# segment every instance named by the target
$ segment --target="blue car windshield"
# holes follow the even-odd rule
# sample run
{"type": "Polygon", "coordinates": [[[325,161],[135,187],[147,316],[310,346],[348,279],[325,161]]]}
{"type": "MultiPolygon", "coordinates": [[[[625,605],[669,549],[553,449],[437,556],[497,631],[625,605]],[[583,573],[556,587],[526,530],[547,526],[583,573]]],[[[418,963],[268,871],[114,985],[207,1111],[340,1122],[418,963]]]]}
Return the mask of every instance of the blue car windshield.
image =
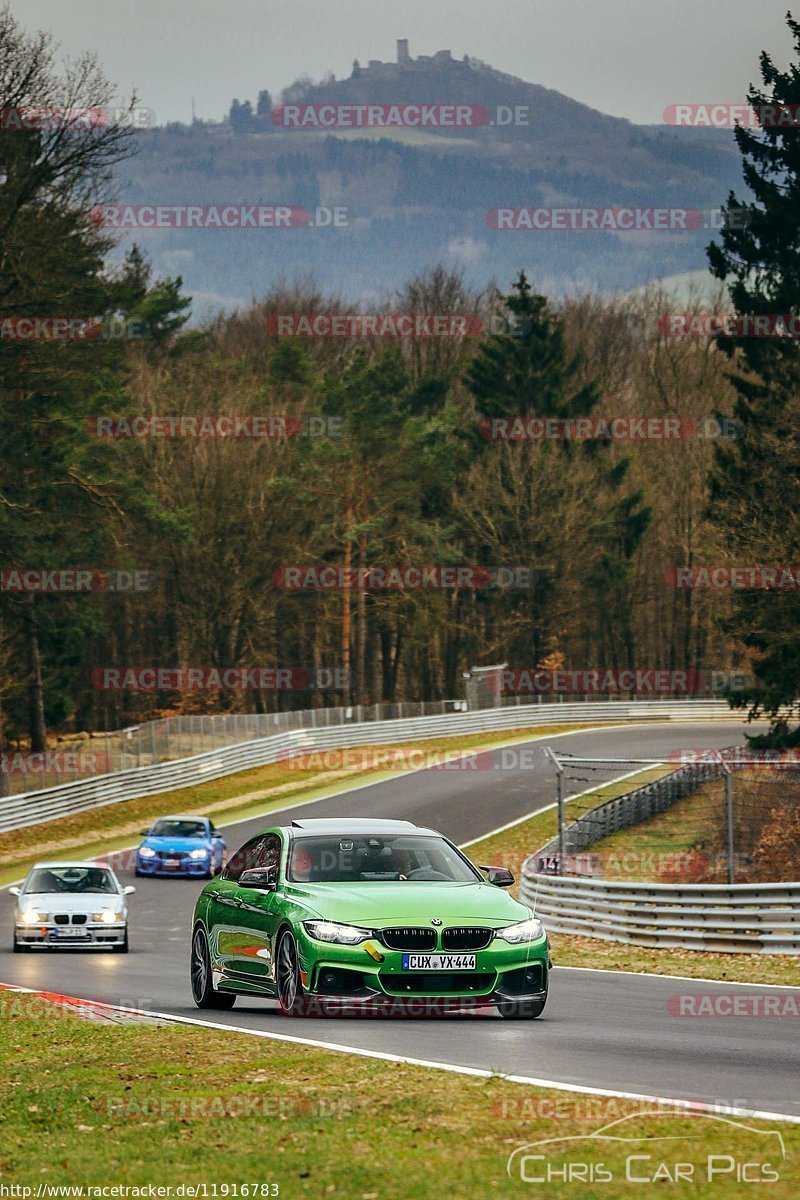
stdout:
{"type": "Polygon", "coordinates": [[[484,882],[482,877],[444,838],[424,835],[379,836],[347,835],[301,837],[294,841],[288,866],[288,879],[293,882],[429,882],[484,882]]]}
{"type": "Polygon", "coordinates": [[[196,839],[208,837],[208,829],[204,821],[184,820],[172,820],[164,819],[156,822],[149,832],[148,836],[159,837],[196,839]]]}

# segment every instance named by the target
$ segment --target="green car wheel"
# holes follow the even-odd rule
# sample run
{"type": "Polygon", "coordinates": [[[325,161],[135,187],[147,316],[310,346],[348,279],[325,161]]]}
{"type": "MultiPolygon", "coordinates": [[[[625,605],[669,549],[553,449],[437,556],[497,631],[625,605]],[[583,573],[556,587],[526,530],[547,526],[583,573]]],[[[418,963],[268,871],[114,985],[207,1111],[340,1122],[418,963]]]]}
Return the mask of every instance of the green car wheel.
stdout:
{"type": "Polygon", "coordinates": [[[292,934],[287,930],[282,936],[279,945],[277,959],[277,971],[278,999],[281,1010],[287,1016],[302,1016],[305,1007],[303,989],[300,977],[300,969],[297,945],[292,934]]]}
{"type": "Polygon", "coordinates": [[[230,1010],[234,1006],[236,999],[235,994],[221,993],[214,988],[213,983],[207,937],[201,926],[195,929],[192,945],[191,966],[191,985],[195,1004],[202,1009],[230,1010]]]}

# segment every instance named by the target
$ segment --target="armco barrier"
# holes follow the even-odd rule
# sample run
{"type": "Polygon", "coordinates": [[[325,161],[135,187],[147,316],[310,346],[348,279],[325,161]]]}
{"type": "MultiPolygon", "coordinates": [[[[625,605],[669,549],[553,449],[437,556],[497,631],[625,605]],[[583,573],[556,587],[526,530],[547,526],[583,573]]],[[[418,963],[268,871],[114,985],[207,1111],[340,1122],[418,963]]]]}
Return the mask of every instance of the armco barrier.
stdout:
{"type": "Polygon", "coordinates": [[[107,774],[50,788],[0,798],[0,832],[14,830],[105,805],[194,785],[275,761],[294,752],[340,748],[372,744],[384,744],[558,724],[653,720],[742,719],[723,702],[699,699],[588,703],[538,704],[494,708],[430,716],[287,731],[181,759],[107,774]]]}
{"type": "Polygon", "coordinates": [[[800,882],[720,885],[684,885],[616,882],[577,877],[541,875],[533,869],[533,855],[523,864],[521,895],[543,921],[548,931],[650,947],[753,953],[800,954],[800,882]]]}

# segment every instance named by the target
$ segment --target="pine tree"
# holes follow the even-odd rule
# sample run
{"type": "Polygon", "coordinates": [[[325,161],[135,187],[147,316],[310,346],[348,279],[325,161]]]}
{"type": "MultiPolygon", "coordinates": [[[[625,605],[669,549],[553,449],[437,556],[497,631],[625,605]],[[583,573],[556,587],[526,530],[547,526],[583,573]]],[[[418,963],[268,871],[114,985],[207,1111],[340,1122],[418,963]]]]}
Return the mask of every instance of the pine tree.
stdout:
{"type": "MultiPolygon", "coordinates": [[[[732,565],[794,565],[800,543],[800,348],[794,337],[745,337],[738,326],[733,335],[718,338],[720,349],[731,358],[730,378],[736,390],[736,438],[717,445],[709,492],[709,516],[721,527],[732,565]]],[[[737,316],[800,313],[800,127],[797,123],[796,102],[800,89],[800,61],[780,73],[767,53],[761,53],[762,87],[751,87],[747,101],[762,117],[759,129],[736,128],[735,138],[743,160],[743,177],[754,198],[743,202],[730,192],[720,242],[707,248],[712,273],[726,284],[737,316]]],[[[796,589],[736,591],[727,630],[753,652],[756,685],[730,698],[734,707],[749,707],[751,718],[765,715],[771,720],[770,745],[800,744],[800,729],[790,732],[789,721],[800,713],[800,599],[796,589]]],[[[800,24],[787,15],[796,55],[800,59],[800,24]]]]}
{"type": "MultiPolygon", "coordinates": [[[[560,648],[567,629],[584,631],[584,642],[603,646],[612,659],[602,666],[636,666],[631,593],[634,560],[651,515],[640,492],[624,490],[630,461],[624,457],[609,461],[599,441],[537,441],[487,446],[485,454],[492,505],[486,531],[495,544],[485,552],[516,554],[511,563],[534,570],[533,586],[527,598],[512,594],[506,601],[508,627],[517,631],[505,644],[517,666],[532,667],[560,648]]],[[[467,372],[466,383],[483,418],[554,418],[565,422],[591,414],[600,399],[596,384],[579,382],[581,357],[567,349],[563,319],[551,310],[545,297],[534,293],[522,272],[509,295],[501,297],[508,331],[484,339],[467,372]]]]}

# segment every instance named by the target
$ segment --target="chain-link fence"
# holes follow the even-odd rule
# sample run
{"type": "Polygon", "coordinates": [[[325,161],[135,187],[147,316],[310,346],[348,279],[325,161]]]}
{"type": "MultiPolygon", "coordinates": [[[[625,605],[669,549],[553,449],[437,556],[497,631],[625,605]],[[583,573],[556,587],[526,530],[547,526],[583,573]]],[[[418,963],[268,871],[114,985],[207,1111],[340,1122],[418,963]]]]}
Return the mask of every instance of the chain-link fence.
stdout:
{"type": "Polygon", "coordinates": [[[699,883],[776,882],[800,878],[800,759],[796,754],[765,753],[734,748],[712,752],[675,752],[669,761],[588,759],[550,753],[555,766],[560,833],[536,854],[536,869],[546,873],[589,876],[611,880],[699,883]]]}
{"type": "MultiPolygon", "coordinates": [[[[559,710],[563,708],[567,723],[575,723],[575,702],[567,703],[562,695],[502,697],[485,685],[472,699],[388,703],[293,710],[266,714],[236,713],[209,715],[179,715],[150,721],[115,731],[67,736],[43,753],[31,753],[23,749],[7,748],[0,753],[0,795],[15,795],[133,768],[154,765],[293,730],[447,715],[488,710],[535,709],[529,718],[522,711],[516,729],[541,723],[542,709],[553,711],[552,724],[562,723],[559,710]]],[[[602,708],[609,705],[609,720],[618,720],[617,695],[584,696],[588,722],[603,721],[602,708]]],[[[729,713],[722,701],[681,700],[687,714],[720,717],[729,713]]],[[[630,719],[649,713],[647,701],[631,701],[630,719]]]]}
{"type": "Polygon", "coordinates": [[[42,754],[8,750],[2,756],[2,794],[12,795],[114,772],[186,758],[209,751],[296,729],[315,729],[344,724],[457,712],[466,706],[466,702],[459,700],[308,709],[265,714],[236,713],[209,715],[179,715],[148,722],[116,731],[82,735],[74,740],[66,738],[42,754]]]}

